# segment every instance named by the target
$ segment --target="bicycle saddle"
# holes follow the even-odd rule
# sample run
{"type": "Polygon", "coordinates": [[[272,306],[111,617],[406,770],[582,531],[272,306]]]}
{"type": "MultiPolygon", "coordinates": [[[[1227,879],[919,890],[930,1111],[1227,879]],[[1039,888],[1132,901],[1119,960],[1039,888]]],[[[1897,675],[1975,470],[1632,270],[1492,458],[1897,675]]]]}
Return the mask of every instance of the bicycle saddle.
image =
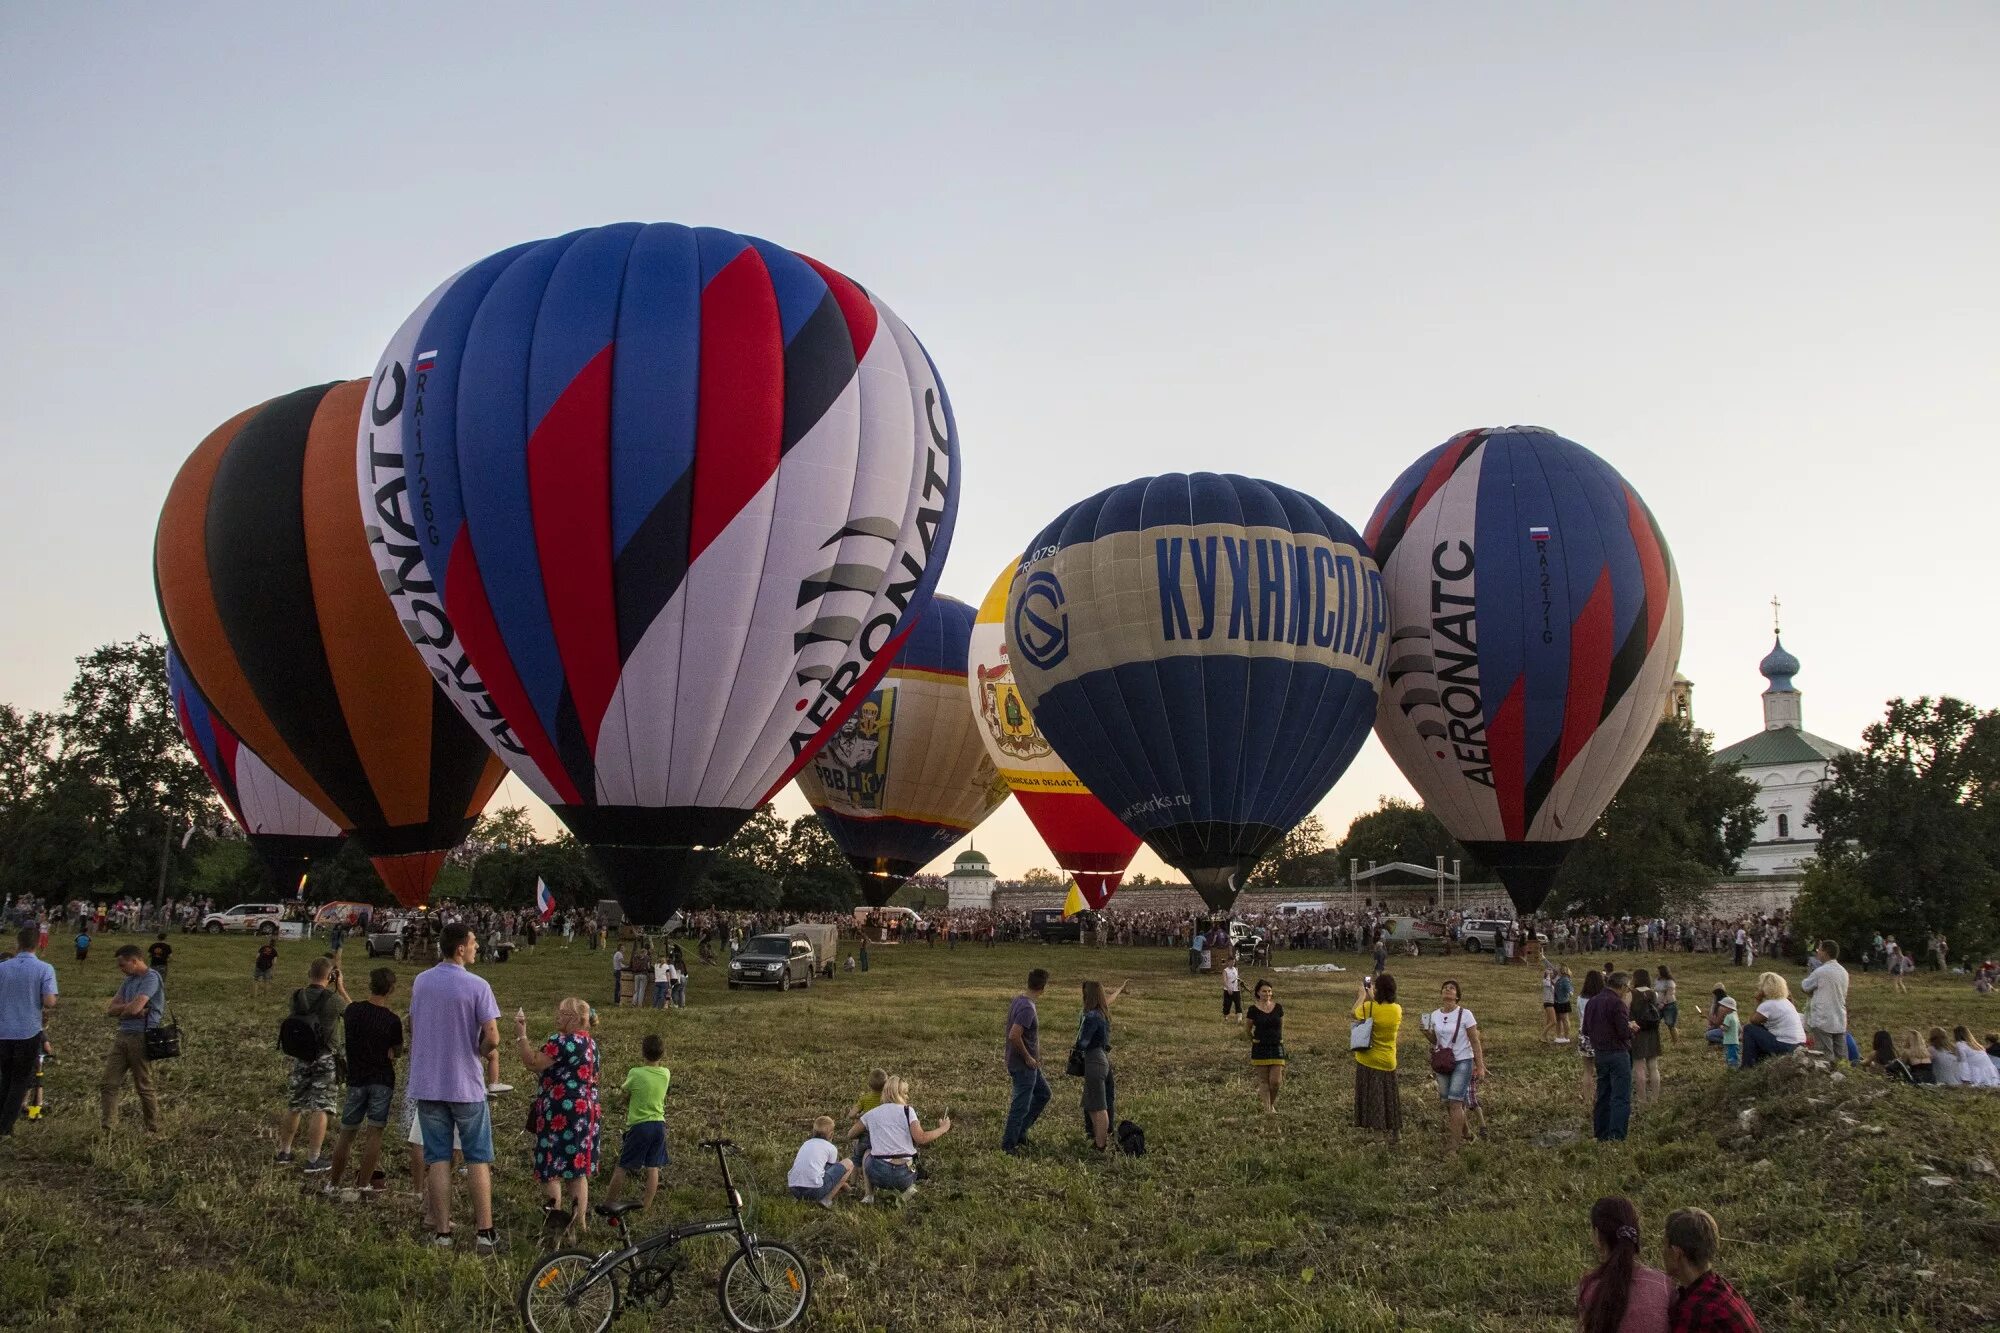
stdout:
{"type": "Polygon", "coordinates": [[[605,1203],[596,1205],[594,1211],[601,1216],[613,1219],[620,1218],[642,1207],[642,1203],[637,1200],[627,1200],[614,1203],[605,1203]]]}

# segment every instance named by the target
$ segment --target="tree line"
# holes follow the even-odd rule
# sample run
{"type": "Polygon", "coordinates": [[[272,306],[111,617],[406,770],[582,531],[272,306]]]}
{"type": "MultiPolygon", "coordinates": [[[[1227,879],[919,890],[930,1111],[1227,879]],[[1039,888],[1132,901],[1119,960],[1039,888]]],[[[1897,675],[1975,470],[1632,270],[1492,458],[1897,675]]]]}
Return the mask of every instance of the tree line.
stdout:
{"type": "MultiPolygon", "coordinates": [[[[164,644],[144,635],[83,655],[59,709],[45,713],[0,703],[0,894],[98,898],[206,895],[228,903],[293,889],[267,883],[261,864],[234,829],[178,729],[167,684],[164,644]]],[[[1884,929],[1913,944],[1930,931],[1946,931],[1959,957],[2000,938],[2000,716],[1951,697],[1891,700],[1856,752],[1836,757],[1809,814],[1823,836],[1795,912],[1804,930],[1858,948],[1884,929]]],[[[1756,788],[1736,772],[1713,764],[1712,737],[1681,720],[1662,721],[1630,778],[1566,863],[1549,898],[1549,911],[1656,916],[1689,909],[1735,866],[1757,832],[1756,788]]],[[[858,879],[822,825],[811,814],[786,823],[768,803],[722,848],[689,905],[745,910],[843,911],[859,900],[858,879]]],[[[435,895],[513,908],[531,906],[538,879],[567,907],[610,896],[583,848],[567,833],[543,840],[523,809],[509,806],[484,816],[440,876],[435,895]]],[[[1332,845],[1318,816],[1307,817],[1254,872],[1253,887],[1329,888],[1345,884],[1351,863],[1458,861],[1468,883],[1490,876],[1423,806],[1387,797],[1332,845]]],[[[388,902],[365,856],[351,843],[311,870],[306,897],[388,902]]],[[[1061,875],[1038,867],[1023,882],[1059,888],[1061,875]]],[[[911,891],[935,894],[943,885],[935,875],[913,879],[911,891]]],[[[1131,886],[1157,882],[1135,873],[1131,886]]]]}

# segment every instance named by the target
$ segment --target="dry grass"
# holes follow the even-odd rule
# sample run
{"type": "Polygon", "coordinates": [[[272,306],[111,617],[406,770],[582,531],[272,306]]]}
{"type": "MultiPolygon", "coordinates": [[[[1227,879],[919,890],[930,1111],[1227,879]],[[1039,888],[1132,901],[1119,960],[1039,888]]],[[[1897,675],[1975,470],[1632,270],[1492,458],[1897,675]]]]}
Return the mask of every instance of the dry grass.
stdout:
{"type": "MultiPolygon", "coordinates": [[[[1716,1213],[1729,1240],[1721,1264],[1772,1330],[1974,1329],[2000,1320],[2000,1183],[1977,1168],[2000,1153],[2000,1098],[1763,1072],[1729,1075],[1699,1042],[1668,1049],[1665,1098],[1619,1147],[1556,1138],[1585,1128],[1574,1053],[1540,1044],[1536,978],[1486,961],[1429,959],[1397,967],[1412,1014],[1446,975],[1460,975],[1489,1041],[1491,1140],[1448,1158],[1412,1021],[1403,1051],[1407,1139],[1395,1150],[1353,1129],[1345,1012],[1357,976],[1277,976],[1294,1058],[1278,1118],[1258,1113],[1239,1029],[1219,1019],[1216,981],[1189,979],[1177,950],[876,948],[874,970],[789,995],[725,991],[718,968],[698,968],[686,1013],[604,1011],[606,1082],[618,1081],[646,1031],[664,1031],[671,1054],[672,1215],[708,1213],[717,1191],[693,1141],[718,1131],[747,1145],[761,1191],[758,1225],[809,1254],[818,1282],[810,1326],[828,1329],[1567,1329],[1588,1243],[1582,1218],[1600,1193],[1629,1193],[1645,1216],[1650,1260],[1667,1210],[1695,1202],[1716,1213]],[[1075,1081],[1063,1079],[1025,1161],[996,1152],[1008,1088],[999,1061],[1005,1002],[1035,964],[1056,973],[1043,1013],[1054,1066],[1074,1027],[1079,979],[1132,980],[1114,1015],[1120,1110],[1146,1127],[1149,1156],[1102,1161],[1083,1147],[1075,1081]],[[949,1105],[956,1127],[928,1156],[936,1176],[908,1210],[803,1208],[782,1197],[784,1171],[810,1117],[849,1105],[872,1064],[910,1075],[927,1124],[949,1105]],[[1754,1103],[1760,1122],[1746,1135],[1736,1113],[1754,1103]]],[[[539,1245],[519,1095],[501,1104],[500,1222],[511,1248],[499,1262],[418,1249],[413,1200],[401,1195],[373,1207],[329,1206],[267,1162],[284,1080],[274,1034],[288,988],[249,998],[250,943],[179,940],[171,991],[191,1034],[189,1055],[165,1069],[167,1134],[142,1141],[133,1111],[112,1141],[96,1134],[95,1087],[109,1023],[97,1014],[116,977],[108,959],[56,960],[67,998],[54,1027],[53,1119],[23,1126],[0,1164],[0,1324],[58,1330],[481,1329],[514,1327],[513,1289],[539,1245]]],[[[564,993],[604,999],[607,954],[545,946],[538,956],[484,968],[507,1011],[525,1004],[541,1032],[564,993]]],[[[1855,977],[1856,1026],[1962,1021],[2000,1026],[2000,1004],[1976,1001],[1962,981],[1924,976],[1902,997],[1878,977],[1855,977]]],[[[722,1254],[701,1252],[669,1311],[631,1311],[618,1327],[720,1326],[709,1283],[722,1254]]],[[[1718,978],[1747,989],[1751,976],[1695,959],[1682,993],[1696,999],[1718,978]]],[[[280,969],[302,974],[306,949],[289,947],[280,969]]]]}

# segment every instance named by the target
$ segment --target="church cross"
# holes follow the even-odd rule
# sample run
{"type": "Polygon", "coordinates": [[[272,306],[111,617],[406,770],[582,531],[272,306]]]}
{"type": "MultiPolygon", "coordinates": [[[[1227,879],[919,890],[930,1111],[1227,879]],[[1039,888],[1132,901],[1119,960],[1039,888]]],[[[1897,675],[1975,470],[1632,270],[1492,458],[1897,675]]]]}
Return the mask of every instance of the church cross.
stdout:
{"type": "Polygon", "coordinates": [[[1780,601],[1776,595],[1771,600],[1771,605],[1773,609],[1774,623],[1774,634],[1781,633],[1780,624],[1780,601]]]}

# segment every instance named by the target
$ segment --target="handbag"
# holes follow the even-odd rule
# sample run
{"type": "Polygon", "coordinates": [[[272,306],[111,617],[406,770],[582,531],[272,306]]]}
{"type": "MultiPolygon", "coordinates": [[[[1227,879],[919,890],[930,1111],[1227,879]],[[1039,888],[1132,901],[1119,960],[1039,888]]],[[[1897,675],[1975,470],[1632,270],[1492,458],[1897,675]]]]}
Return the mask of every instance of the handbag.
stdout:
{"type": "Polygon", "coordinates": [[[143,1034],[145,1056],[148,1062],[179,1057],[182,1053],[182,1031],[177,1021],[169,1021],[164,1000],[162,1006],[162,1021],[159,1026],[146,1029],[143,1034]]]}
{"type": "Polygon", "coordinates": [[[1085,1074],[1086,1066],[1086,1060],[1084,1052],[1080,1045],[1073,1045],[1069,1052],[1065,1068],[1065,1075],[1072,1077],[1081,1077],[1085,1074]]]}
{"type": "Polygon", "coordinates": [[[1373,1045],[1374,1023],[1371,1000],[1368,1007],[1369,1012],[1368,1016],[1352,1022],[1350,1030],[1350,1051],[1365,1051],[1373,1045]]]}
{"type": "Polygon", "coordinates": [[[1435,1074],[1450,1075],[1455,1071],[1457,1061],[1453,1049],[1462,1026],[1464,1009],[1462,1005],[1458,1012],[1458,1021],[1455,1025],[1450,1044],[1441,1043],[1434,1045],[1430,1054],[1430,1065],[1435,1074]]]}

